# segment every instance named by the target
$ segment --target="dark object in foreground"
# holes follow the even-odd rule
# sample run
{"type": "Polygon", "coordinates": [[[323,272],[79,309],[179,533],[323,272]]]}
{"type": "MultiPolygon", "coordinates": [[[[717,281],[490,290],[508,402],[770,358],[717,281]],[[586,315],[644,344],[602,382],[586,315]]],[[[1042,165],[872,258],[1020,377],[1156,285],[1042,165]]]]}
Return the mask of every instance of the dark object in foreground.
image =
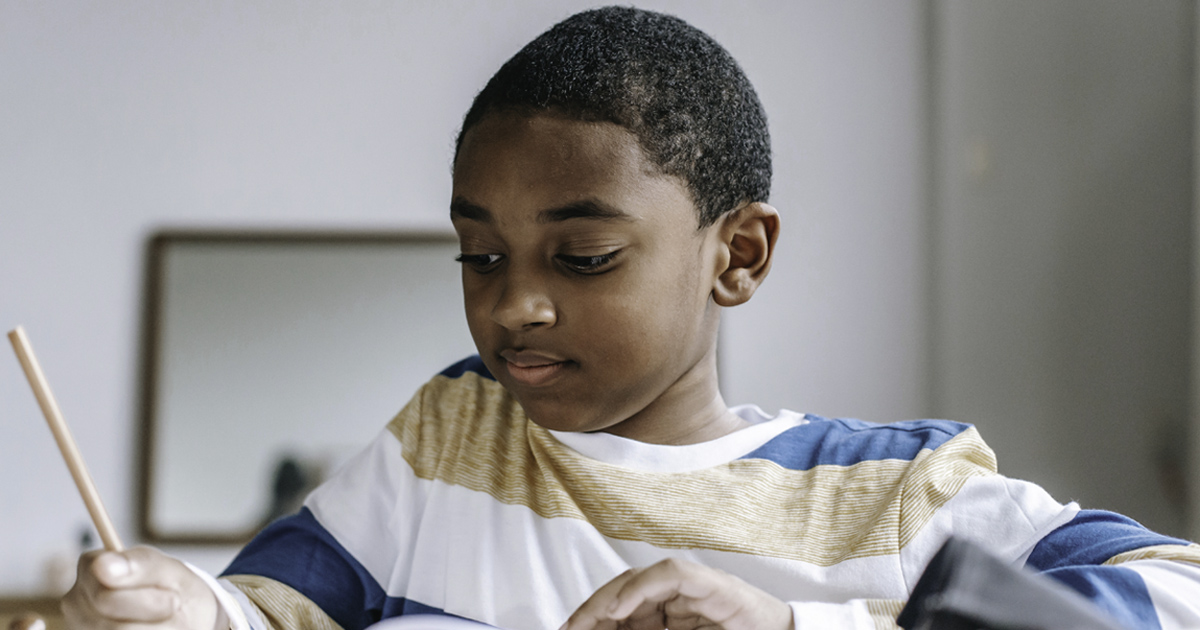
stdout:
{"type": "Polygon", "coordinates": [[[1072,590],[1048,577],[1004,563],[979,547],[962,539],[950,538],[934,557],[922,575],[896,623],[906,630],[1126,630],[1096,606],[1072,590]]]}

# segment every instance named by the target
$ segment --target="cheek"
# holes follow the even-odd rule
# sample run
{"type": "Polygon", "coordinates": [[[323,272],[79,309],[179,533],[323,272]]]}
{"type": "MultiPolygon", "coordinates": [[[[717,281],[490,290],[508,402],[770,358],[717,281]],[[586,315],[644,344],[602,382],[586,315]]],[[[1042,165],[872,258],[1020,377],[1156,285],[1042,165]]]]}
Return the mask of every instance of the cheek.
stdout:
{"type": "Polygon", "coordinates": [[[463,292],[463,302],[465,315],[470,332],[478,347],[480,345],[481,337],[487,329],[486,323],[490,318],[490,310],[486,305],[487,301],[485,288],[474,278],[469,278],[465,272],[462,280],[463,292]]]}
{"type": "Polygon", "coordinates": [[[652,310],[645,316],[655,322],[653,328],[657,333],[655,341],[669,352],[691,354],[697,343],[706,343],[705,337],[706,323],[710,316],[711,286],[699,261],[694,257],[686,257],[685,263],[675,266],[676,272],[672,277],[660,276],[660,282],[655,292],[652,310]]]}
{"type": "Polygon", "coordinates": [[[669,270],[674,273],[657,273],[646,281],[647,287],[648,301],[654,317],[667,320],[674,323],[676,328],[688,328],[704,311],[711,292],[711,286],[705,285],[700,262],[696,257],[681,255],[673,265],[662,266],[663,271],[669,270]]]}
{"type": "Polygon", "coordinates": [[[684,347],[695,335],[698,315],[704,307],[694,274],[688,273],[673,277],[660,274],[626,278],[604,295],[602,299],[585,299],[574,316],[592,344],[606,356],[613,358],[645,357],[654,360],[646,354],[660,355],[684,347]]]}

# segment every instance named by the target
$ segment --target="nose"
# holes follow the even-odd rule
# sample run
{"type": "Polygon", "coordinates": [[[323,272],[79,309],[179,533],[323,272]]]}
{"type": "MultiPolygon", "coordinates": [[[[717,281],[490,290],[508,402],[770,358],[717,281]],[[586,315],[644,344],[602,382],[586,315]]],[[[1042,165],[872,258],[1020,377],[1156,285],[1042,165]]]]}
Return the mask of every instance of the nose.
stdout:
{"type": "Polygon", "coordinates": [[[512,269],[509,273],[499,298],[492,310],[492,320],[507,329],[515,331],[554,325],[558,319],[554,302],[551,298],[544,283],[533,275],[527,274],[516,275],[512,269]]]}

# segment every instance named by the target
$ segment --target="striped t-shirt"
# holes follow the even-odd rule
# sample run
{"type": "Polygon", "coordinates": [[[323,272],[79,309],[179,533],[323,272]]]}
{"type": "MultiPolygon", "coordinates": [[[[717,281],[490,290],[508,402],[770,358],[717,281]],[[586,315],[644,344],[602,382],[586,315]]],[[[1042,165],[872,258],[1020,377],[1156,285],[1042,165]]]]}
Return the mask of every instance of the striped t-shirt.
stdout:
{"type": "Polygon", "coordinates": [[[901,422],[883,425],[782,412],[771,418],[753,406],[735,409],[751,426],[713,441],[683,446],[646,444],[605,433],[561,433],[535,425],[476,357],[455,365],[431,380],[361,454],[310,496],[300,514],[273,523],[241,552],[222,577],[239,609],[229,611],[237,627],[358,630],[384,618],[417,613],[451,614],[511,630],[554,630],[598,588],[625,570],[676,556],[731,573],[791,604],[798,628],[890,628],[928,561],[950,534],[973,540],[1008,562],[1034,567],[1078,590],[1132,628],[1200,628],[1200,546],[1152,533],[1122,516],[1059,504],[1036,485],[997,475],[993,454],[972,426],[944,421],[901,422]]]}

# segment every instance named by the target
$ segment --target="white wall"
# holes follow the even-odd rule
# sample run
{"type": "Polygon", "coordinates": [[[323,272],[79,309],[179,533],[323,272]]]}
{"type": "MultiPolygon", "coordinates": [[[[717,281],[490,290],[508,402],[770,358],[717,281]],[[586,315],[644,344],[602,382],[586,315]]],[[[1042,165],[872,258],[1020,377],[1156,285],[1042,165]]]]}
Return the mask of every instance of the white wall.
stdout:
{"type": "MultiPolygon", "coordinates": [[[[209,3],[0,2],[0,329],[25,325],[119,529],[128,541],[133,529],[136,360],[143,238],[158,226],[254,227],[445,227],[451,142],[470,99],[503,60],[540,31],[586,2],[489,1],[296,3],[280,0],[209,3]]],[[[676,12],[717,37],[743,62],[771,117],[777,172],[772,201],[783,211],[784,231],[773,276],[753,303],[729,314],[723,355],[729,400],[886,421],[926,414],[924,164],[924,24],[918,0],[726,3],[661,0],[643,4],[676,12]]],[[[45,557],[70,543],[87,518],[15,362],[0,357],[0,591],[34,590],[45,557]]],[[[191,556],[219,566],[224,552],[191,556]]]]}
{"type": "Polygon", "coordinates": [[[925,21],[921,2],[778,2],[779,7],[744,17],[747,31],[763,47],[730,46],[755,82],[771,120],[776,171],[772,201],[783,213],[783,231],[772,275],[751,303],[727,313],[724,334],[728,403],[756,402],[769,411],[785,407],[828,416],[854,416],[882,422],[926,416],[928,391],[926,249],[928,231],[926,205],[925,21]]]}
{"type": "Polygon", "coordinates": [[[934,407],[936,413],[976,423],[999,456],[1001,473],[1037,480],[1059,498],[1123,512],[1160,531],[1186,536],[1182,467],[1187,457],[1192,220],[1194,1],[1176,0],[1130,3],[1117,0],[945,1],[935,3],[938,37],[933,108],[936,114],[935,222],[934,407]]]}

